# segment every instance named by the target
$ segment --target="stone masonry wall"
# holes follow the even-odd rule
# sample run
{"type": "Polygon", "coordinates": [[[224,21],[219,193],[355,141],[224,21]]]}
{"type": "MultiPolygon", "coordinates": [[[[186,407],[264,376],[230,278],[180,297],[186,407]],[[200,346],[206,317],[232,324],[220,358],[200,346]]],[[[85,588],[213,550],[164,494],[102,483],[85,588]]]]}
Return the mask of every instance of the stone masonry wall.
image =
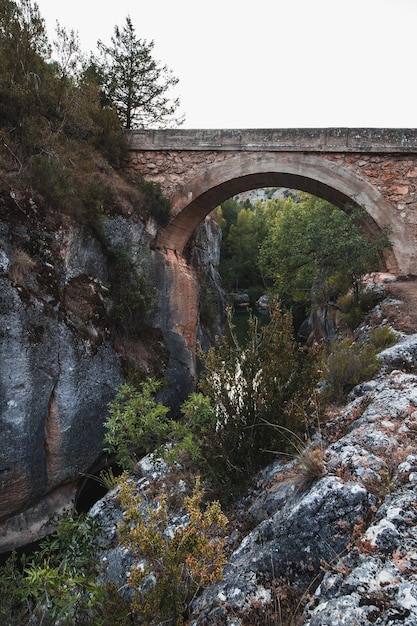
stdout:
{"type": "MultiPolygon", "coordinates": [[[[402,219],[411,225],[417,224],[417,154],[392,154],[332,153],[322,153],[322,157],[351,171],[377,188],[384,197],[393,204],[402,219]]],[[[168,197],[172,197],[185,183],[203,174],[210,165],[224,163],[237,152],[233,151],[189,151],[185,150],[171,151],[158,151],[148,150],[142,152],[134,151],[130,152],[130,159],[126,169],[133,175],[137,172],[144,176],[148,180],[160,184],[162,192],[168,197]]],[[[242,154],[253,155],[253,151],[249,152],[242,151],[242,154]]]]}

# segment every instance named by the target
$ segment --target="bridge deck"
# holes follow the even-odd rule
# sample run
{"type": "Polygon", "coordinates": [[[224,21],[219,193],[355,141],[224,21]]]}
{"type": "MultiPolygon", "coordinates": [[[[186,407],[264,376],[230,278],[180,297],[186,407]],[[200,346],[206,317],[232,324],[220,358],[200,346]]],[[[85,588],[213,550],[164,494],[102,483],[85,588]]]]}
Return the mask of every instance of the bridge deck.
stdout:
{"type": "Polygon", "coordinates": [[[194,151],[214,150],[221,151],[244,151],[309,152],[417,153],[417,129],[373,128],[325,128],[303,129],[294,128],[290,129],[191,129],[137,130],[129,131],[130,149],[140,151],[154,150],[159,151],[169,150],[194,151]]]}

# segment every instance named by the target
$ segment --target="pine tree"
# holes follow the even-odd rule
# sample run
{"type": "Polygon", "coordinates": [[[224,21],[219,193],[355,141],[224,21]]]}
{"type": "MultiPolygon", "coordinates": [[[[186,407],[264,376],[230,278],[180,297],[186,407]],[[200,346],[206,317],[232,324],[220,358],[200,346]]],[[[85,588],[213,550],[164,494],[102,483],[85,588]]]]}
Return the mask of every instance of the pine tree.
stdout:
{"type": "Polygon", "coordinates": [[[98,49],[101,54],[100,59],[93,60],[99,69],[99,74],[102,80],[102,87],[106,97],[117,110],[120,119],[125,128],[162,127],[179,125],[183,122],[183,118],[173,118],[180,103],[178,98],[170,99],[168,95],[169,89],[177,84],[178,80],[166,66],[162,66],[151,56],[155,43],[137,38],[130,16],[121,30],[117,25],[114,30],[114,35],[111,39],[111,46],[106,46],[103,42],[98,41],[98,49]]]}

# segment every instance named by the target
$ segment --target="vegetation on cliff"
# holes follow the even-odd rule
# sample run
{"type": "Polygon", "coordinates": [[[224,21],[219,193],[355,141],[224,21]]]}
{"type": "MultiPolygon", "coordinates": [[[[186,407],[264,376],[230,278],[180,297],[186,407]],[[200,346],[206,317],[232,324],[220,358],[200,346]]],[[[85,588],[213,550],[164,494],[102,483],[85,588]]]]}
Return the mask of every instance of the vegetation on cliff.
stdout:
{"type": "Polygon", "coordinates": [[[99,217],[119,205],[134,203],[144,213],[155,206],[155,189],[148,184],[137,191],[111,169],[121,164],[127,152],[127,142],[123,127],[128,116],[132,127],[135,117],[144,122],[167,121],[177,108],[178,102],[170,103],[164,95],[174,80],[165,67],[160,68],[151,55],[152,45],[135,38],[133,26],[129,20],[123,30],[115,29],[114,49],[101,44],[102,57],[86,59],[80,48],[77,34],[58,25],[53,46],[49,43],[44,21],[34,0],[2,0],[0,18],[0,165],[14,186],[29,190],[37,200],[41,198],[57,213],[68,214],[79,220],[97,225],[99,217]],[[135,84],[132,88],[133,77],[120,80],[124,66],[133,60],[122,55],[120,45],[125,45],[125,52],[135,56],[135,84]],[[125,87],[130,89],[128,110],[118,91],[125,87]],[[132,89],[141,93],[142,100],[138,100],[132,89]],[[129,30],[129,42],[124,41],[129,30]],[[136,82],[141,75],[143,84],[136,82]],[[168,79],[162,80],[167,71],[168,79]]]}
{"type": "MultiPolygon", "coordinates": [[[[145,221],[150,217],[158,223],[166,222],[170,207],[157,186],[138,178],[132,182],[122,169],[128,148],[121,109],[115,99],[104,93],[101,78],[110,67],[103,61],[86,59],[80,49],[77,34],[58,25],[53,45],[49,44],[44,21],[34,0],[2,0],[0,16],[0,216],[9,227],[7,245],[12,248],[10,274],[22,297],[30,298],[29,284],[32,272],[41,291],[53,291],[53,302],[60,301],[69,314],[65,319],[77,319],[74,328],[85,337],[99,341],[111,333],[121,354],[127,354],[126,337],[136,340],[143,335],[154,300],[145,270],[133,263],[127,251],[119,244],[113,244],[106,231],[107,219],[119,215],[136,222],[145,221]],[[59,271],[61,264],[59,245],[53,234],[62,228],[68,232],[74,228],[94,237],[106,259],[109,284],[100,285],[83,276],[62,286],[59,271]],[[95,319],[95,328],[91,329],[91,318],[95,319]],[[31,238],[23,236],[26,228],[31,238]]],[[[149,91],[159,84],[158,72],[143,68],[149,91]]],[[[146,112],[155,109],[155,116],[163,102],[149,93],[146,112]]],[[[138,55],[144,44],[133,36],[131,43],[138,55]]],[[[147,48],[147,63],[154,66],[147,48]]],[[[146,104],[131,103],[134,110],[146,104]]],[[[168,113],[160,110],[163,117],[168,113]]]]}
{"type": "MultiPolygon", "coordinates": [[[[369,329],[361,342],[343,345],[343,361],[348,367],[344,373],[338,369],[338,394],[330,396],[335,365],[329,360],[324,370],[322,391],[317,393],[318,360],[312,353],[301,355],[293,339],[290,317],[277,308],[272,314],[274,323],[260,331],[252,325],[252,347],[242,349],[226,344],[208,356],[205,384],[183,404],[184,420],[175,421],[168,418],[166,409],[152,397],[158,386],[151,380],[139,390],[124,386],[109,407],[107,444],[119,462],[131,470],[117,479],[110,473],[101,475],[110,489],[116,487],[115,497],[124,512],[116,530],[122,544],[134,558],[127,581],[134,602],[128,601],[123,589],[97,582],[99,564],[93,557],[101,532],[91,521],[64,521],[57,531],[33,556],[23,559],[23,572],[16,556],[11,557],[0,575],[0,587],[7,602],[3,603],[0,614],[8,625],[30,623],[36,618],[44,624],[64,623],[126,624],[158,624],[162,621],[173,626],[188,622],[194,601],[203,590],[220,579],[227,552],[225,538],[227,521],[218,502],[207,502],[207,496],[218,494],[231,505],[229,497],[239,481],[251,479],[254,471],[271,460],[270,455],[288,448],[288,442],[292,439],[294,464],[283,472],[282,480],[294,488],[295,494],[307,491],[326,474],[325,452],[320,441],[323,432],[344,426],[330,421],[336,407],[325,407],[329,397],[344,401],[339,391],[349,389],[355,383],[370,377],[376,370],[367,366],[370,353],[375,365],[375,353],[395,341],[395,333],[388,327],[369,329]],[[146,449],[162,455],[148,471],[153,478],[148,478],[135,454],[145,444],[146,449]],[[203,494],[198,473],[208,493],[203,494]],[[363,352],[356,350],[357,345],[364,346],[363,352]],[[141,495],[135,490],[140,483],[141,495]]],[[[281,614],[268,607],[271,623],[286,624],[284,614],[299,611],[301,604],[298,587],[290,590],[282,571],[280,579],[272,579],[272,589],[283,601],[281,614]]],[[[263,605],[250,606],[250,623],[262,624],[263,605]]],[[[354,518],[355,507],[351,507],[351,531],[344,530],[346,542],[364,520],[354,518]]],[[[325,541],[337,541],[341,534],[335,532],[325,541]]],[[[358,490],[363,488],[353,486],[350,497],[357,498],[358,490]]],[[[274,496],[276,485],[262,499],[274,496]]],[[[323,486],[321,498],[330,498],[323,486]]],[[[333,511],[332,506],[325,505],[322,511],[333,511]]],[[[314,536],[321,536],[314,525],[314,536]]],[[[331,477],[335,485],[341,478],[331,477]]]]}

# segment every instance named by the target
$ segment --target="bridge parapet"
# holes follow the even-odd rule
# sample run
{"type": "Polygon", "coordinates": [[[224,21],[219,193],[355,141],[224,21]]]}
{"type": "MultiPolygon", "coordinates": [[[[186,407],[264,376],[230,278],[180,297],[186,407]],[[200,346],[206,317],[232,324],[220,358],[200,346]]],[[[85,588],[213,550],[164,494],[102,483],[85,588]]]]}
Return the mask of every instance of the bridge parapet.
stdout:
{"type": "Polygon", "coordinates": [[[260,151],[258,150],[293,152],[355,152],[378,153],[417,153],[417,129],[353,128],[300,128],[285,129],[195,129],[134,130],[129,132],[130,150],[148,151],[178,150],[195,151],[205,150],[228,151],[260,151]]]}

